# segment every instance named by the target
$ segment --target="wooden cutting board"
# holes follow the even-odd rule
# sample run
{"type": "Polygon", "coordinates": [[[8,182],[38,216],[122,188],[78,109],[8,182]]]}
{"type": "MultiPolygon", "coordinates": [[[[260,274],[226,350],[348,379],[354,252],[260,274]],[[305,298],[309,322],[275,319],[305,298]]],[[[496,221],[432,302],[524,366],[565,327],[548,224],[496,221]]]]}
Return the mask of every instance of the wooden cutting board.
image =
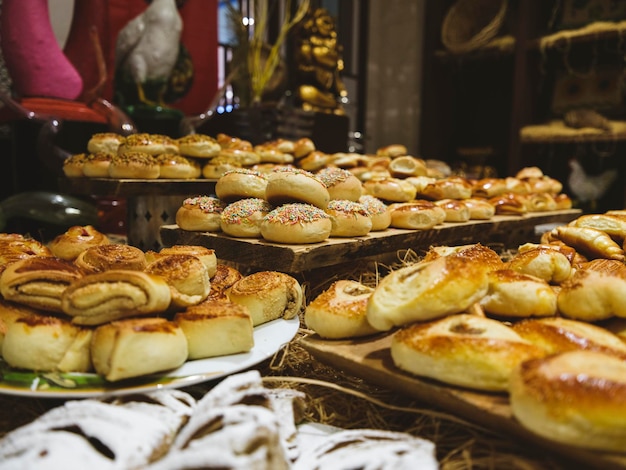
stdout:
{"type": "Polygon", "coordinates": [[[311,335],[300,339],[302,346],[320,361],[377,385],[400,392],[473,423],[492,430],[504,432],[514,438],[518,437],[575,462],[602,469],[626,469],[626,454],[620,455],[585,450],[548,441],[526,430],[513,418],[507,394],[498,393],[477,392],[440,383],[408,374],[395,367],[390,354],[391,334],[383,334],[363,339],[347,340],[325,340],[316,335],[311,335]]]}

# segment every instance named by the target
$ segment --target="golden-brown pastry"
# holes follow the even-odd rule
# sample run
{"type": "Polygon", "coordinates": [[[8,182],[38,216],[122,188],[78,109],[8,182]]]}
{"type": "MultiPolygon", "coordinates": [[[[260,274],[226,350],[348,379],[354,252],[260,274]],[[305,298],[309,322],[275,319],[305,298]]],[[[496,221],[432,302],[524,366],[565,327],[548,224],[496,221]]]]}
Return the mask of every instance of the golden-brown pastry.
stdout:
{"type": "Polygon", "coordinates": [[[487,293],[479,302],[484,311],[489,314],[507,317],[520,317],[525,318],[533,316],[543,317],[555,315],[557,310],[557,294],[551,286],[545,280],[510,269],[501,269],[489,272],[489,285],[487,293]]]}
{"type": "Polygon", "coordinates": [[[381,156],[385,156],[394,158],[409,154],[406,146],[402,144],[390,144],[378,148],[375,155],[381,156]]]}
{"type": "Polygon", "coordinates": [[[456,314],[431,322],[413,324],[402,328],[393,335],[390,349],[393,362],[399,368],[412,374],[437,380],[445,383],[483,391],[508,391],[510,375],[519,364],[534,358],[542,357],[546,354],[542,349],[523,339],[512,329],[500,321],[476,315],[464,314],[456,314]]]}
{"type": "Polygon", "coordinates": [[[135,270],[143,270],[147,264],[145,254],[141,249],[133,246],[120,243],[110,243],[102,245],[96,245],[85,249],[74,259],[74,264],[80,268],[86,273],[95,273],[102,272],[113,269],[118,270],[122,269],[135,270]]]}
{"type": "Polygon", "coordinates": [[[321,209],[325,209],[330,199],[330,196],[325,184],[317,177],[313,173],[303,170],[290,167],[278,167],[273,172],[268,175],[268,180],[265,198],[271,205],[276,206],[288,203],[304,203],[313,205],[321,209]]]}
{"type": "Polygon", "coordinates": [[[504,192],[507,192],[519,194],[527,194],[531,193],[531,186],[528,181],[513,177],[505,177],[504,180],[505,186],[506,188],[504,192]]]}
{"type": "Polygon", "coordinates": [[[71,155],[63,160],[62,171],[66,177],[71,178],[83,177],[85,176],[83,171],[84,165],[87,159],[87,154],[82,153],[71,155]]]}
{"type": "Polygon", "coordinates": [[[197,231],[216,232],[221,231],[221,214],[226,204],[218,198],[210,196],[194,196],[196,197],[185,198],[181,206],[177,211],[175,216],[177,225],[183,230],[192,231],[197,231]]]}
{"type": "Polygon", "coordinates": [[[547,192],[534,192],[526,194],[526,207],[529,212],[541,212],[552,211],[556,210],[557,206],[556,202],[551,194],[547,192]]]}
{"type": "Polygon", "coordinates": [[[334,199],[354,201],[358,201],[363,192],[362,183],[354,174],[347,170],[335,167],[328,167],[322,169],[315,174],[326,186],[331,200],[334,199]]]}
{"type": "MultiPolygon", "coordinates": [[[[162,247],[158,253],[158,256],[165,256],[175,254],[181,254],[192,255],[198,257],[206,267],[210,278],[211,278],[216,274],[217,268],[217,256],[215,250],[201,245],[185,245],[180,244],[167,247],[162,247]]],[[[151,262],[157,258],[154,256],[148,260],[151,262]]]]}
{"type": "Polygon", "coordinates": [[[540,178],[544,176],[543,171],[539,167],[535,166],[531,166],[529,167],[525,167],[521,169],[516,173],[515,177],[519,179],[526,180],[532,178],[540,178]]]}
{"type": "Polygon", "coordinates": [[[490,265],[472,257],[455,254],[437,258],[432,261],[421,262],[396,269],[382,279],[368,300],[367,317],[370,324],[381,331],[386,331],[395,326],[400,326],[417,321],[426,321],[465,311],[470,306],[479,300],[486,294],[488,287],[488,273],[491,268],[490,265]]]}
{"type": "Polygon", "coordinates": [[[72,324],[69,320],[46,314],[33,312],[27,315],[21,315],[9,324],[2,345],[2,358],[12,367],[37,371],[82,372],[87,372],[92,369],[90,349],[92,330],[72,324]]]}
{"type": "Polygon", "coordinates": [[[404,178],[418,176],[427,176],[427,169],[425,163],[422,159],[407,155],[394,158],[389,162],[388,169],[391,177],[398,178],[404,178]]]}
{"type": "Polygon", "coordinates": [[[99,133],[94,133],[89,139],[87,143],[87,151],[94,154],[100,152],[111,154],[117,154],[120,145],[125,142],[126,139],[123,135],[111,132],[103,132],[99,133]]]}
{"type": "Polygon", "coordinates": [[[99,152],[88,154],[83,165],[83,172],[84,176],[94,178],[108,178],[110,174],[109,169],[110,164],[116,153],[99,152]]]}
{"type": "Polygon", "coordinates": [[[523,195],[512,193],[503,193],[505,194],[487,199],[489,200],[487,201],[495,207],[495,213],[498,215],[522,215],[528,213],[525,196],[523,195]]]}
{"type": "Polygon", "coordinates": [[[48,246],[37,240],[21,236],[15,237],[11,234],[6,234],[0,241],[0,271],[4,270],[7,265],[15,261],[32,257],[52,257],[53,255],[48,246]]]}
{"type": "Polygon", "coordinates": [[[372,178],[362,183],[363,185],[364,193],[370,195],[387,202],[407,202],[415,199],[417,192],[415,186],[406,180],[398,178],[386,177],[388,178],[372,178]]]}
{"type": "Polygon", "coordinates": [[[522,337],[546,350],[549,355],[573,350],[592,350],[614,355],[626,359],[626,343],[616,335],[605,328],[586,322],[559,317],[526,319],[513,324],[512,328],[522,337]]]}
{"type": "Polygon", "coordinates": [[[118,269],[87,275],[69,285],[63,292],[61,300],[62,312],[72,317],[72,323],[83,325],[100,325],[114,320],[131,317],[162,313],[166,311],[171,301],[171,294],[169,285],[163,277],[139,271],[118,269]]]}
{"type": "Polygon", "coordinates": [[[573,272],[572,264],[566,255],[558,250],[543,245],[539,245],[532,248],[524,249],[513,256],[508,263],[507,267],[517,272],[534,276],[540,278],[549,283],[559,284],[569,278],[573,272]]]}
{"type": "Polygon", "coordinates": [[[473,186],[466,178],[460,177],[446,177],[448,178],[438,179],[422,188],[417,197],[433,200],[450,199],[466,199],[472,197],[473,186]]]}
{"type": "Polygon", "coordinates": [[[309,137],[304,137],[297,140],[293,143],[293,154],[296,159],[301,159],[305,157],[316,150],[315,144],[309,137]]]}
{"type": "Polygon", "coordinates": [[[217,156],[221,149],[221,147],[217,141],[217,140],[210,136],[203,134],[196,134],[194,133],[175,139],[178,146],[178,150],[181,155],[198,158],[211,158],[217,156]]]}
{"type": "Polygon", "coordinates": [[[472,197],[473,198],[464,199],[463,202],[469,210],[470,216],[470,220],[490,220],[495,214],[495,207],[484,198],[472,197]]]}
{"type": "Polygon", "coordinates": [[[157,179],[160,174],[160,165],[154,156],[143,152],[134,151],[116,155],[112,158],[108,168],[110,178],[129,179],[157,179]]]}
{"type": "Polygon", "coordinates": [[[589,259],[601,258],[618,260],[623,262],[625,259],[623,248],[616,242],[605,232],[595,228],[570,226],[558,226],[550,232],[553,237],[576,249],[589,259]]]}
{"type": "Polygon", "coordinates": [[[614,316],[626,317],[626,268],[622,262],[614,260],[597,260],[602,262],[602,268],[598,269],[591,263],[578,269],[568,280],[561,284],[561,288],[558,295],[558,309],[562,315],[574,319],[593,322],[610,318],[614,316]]]}
{"type": "Polygon", "coordinates": [[[189,254],[171,254],[161,256],[146,266],[145,272],[163,277],[167,282],[170,288],[171,298],[170,309],[175,310],[179,310],[194,305],[198,304],[206,299],[210,292],[210,280],[208,270],[204,263],[196,256],[189,254]]]}
{"type": "Polygon", "coordinates": [[[245,276],[230,287],[226,292],[228,297],[231,301],[247,307],[255,326],[280,318],[290,319],[298,315],[304,309],[304,300],[302,288],[298,281],[293,277],[284,273],[273,271],[261,271],[245,276]]]}
{"type": "Polygon", "coordinates": [[[495,178],[492,177],[488,178],[482,178],[472,183],[472,197],[489,198],[499,196],[507,192],[507,186],[505,181],[501,178],[495,178]]]}
{"type": "Polygon", "coordinates": [[[576,218],[568,224],[572,226],[593,228],[604,232],[610,236],[615,240],[622,243],[626,238],[626,217],[622,217],[617,215],[603,214],[587,214],[576,218]]]}
{"type": "Polygon", "coordinates": [[[537,244],[533,243],[527,243],[523,244],[518,247],[518,253],[522,254],[527,251],[538,249],[547,250],[554,250],[564,255],[575,269],[588,262],[587,258],[579,254],[575,249],[560,242],[556,243],[541,243],[537,244]]]}
{"type": "Polygon", "coordinates": [[[556,204],[556,210],[564,210],[571,209],[573,205],[573,202],[569,195],[568,195],[564,193],[560,193],[553,196],[556,204]]]}
{"type": "Polygon", "coordinates": [[[365,236],[371,231],[372,225],[372,220],[370,215],[366,208],[360,203],[347,200],[331,199],[325,211],[330,217],[331,225],[330,237],[354,237],[365,236]]]}
{"type": "Polygon", "coordinates": [[[626,391],[626,362],[613,356],[593,351],[571,351],[524,362],[513,372],[509,392],[513,416],[525,427],[542,438],[575,447],[614,452],[623,452],[626,439],[626,426],[623,417],[626,412],[626,402],[624,398],[626,391]]]}
{"type": "Polygon", "coordinates": [[[0,276],[0,292],[4,299],[50,312],[62,312],[62,296],[69,285],[83,277],[83,272],[71,262],[52,257],[43,257],[35,256],[16,261],[8,265],[0,276]]]}
{"type": "Polygon", "coordinates": [[[16,303],[7,301],[0,299],[0,353],[1,355],[3,342],[6,333],[11,323],[15,322],[18,319],[36,313],[41,313],[41,311],[37,309],[16,303]]]}
{"type": "Polygon", "coordinates": [[[265,174],[245,168],[230,170],[224,173],[216,182],[215,191],[216,196],[223,202],[228,204],[238,200],[251,198],[264,199],[268,180],[265,174]]]}
{"type": "Polygon", "coordinates": [[[189,360],[234,354],[250,351],[254,345],[253,326],[250,314],[245,306],[225,300],[208,300],[176,314],[174,320],[183,331],[187,339],[189,360]]]}
{"type": "Polygon", "coordinates": [[[175,154],[180,152],[175,139],[165,135],[144,133],[135,133],[127,136],[118,148],[118,155],[137,152],[147,154],[154,156],[167,153],[175,154]]]}
{"type": "Polygon", "coordinates": [[[211,290],[209,296],[212,299],[227,299],[226,290],[243,277],[243,274],[238,269],[219,262],[216,267],[216,273],[210,278],[211,282],[211,290]]]}
{"type": "Polygon", "coordinates": [[[71,261],[75,260],[81,252],[88,248],[95,246],[110,244],[110,240],[106,235],[89,224],[84,226],[73,226],[69,228],[63,233],[56,236],[48,245],[49,249],[55,257],[71,261]]]}
{"type": "Polygon", "coordinates": [[[233,237],[248,238],[261,238],[261,224],[264,218],[273,208],[266,200],[258,198],[246,198],[237,200],[227,205],[222,212],[220,216],[221,229],[224,233],[233,237]]]}
{"type": "Polygon", "coordinates": [[[134,377],[138,377],[179,367],[187,360],[188,354],[187,340],[181,328],[175,322],[162,318],[150,317],[148,318],[134,318],[114,321],[100,326],[94,330],[91,345],[92,360],[96,372],[107,380],[112,382],[134,377]]]}
{"type": "Polygon", "coordinates": [[[387,229],[391,223],[391,214],[387,205],[381,200],[370,195],[362,195],[358,200],[365,208],[369,212],[372,222],[372,226],[371,231],[381,231],[387,229]]]}
{"type": "Polygon", "coordinates": [[[473,244],[452,246],[439,245],[437,246],[431,246],[424,256],[423,261],[432,261],[440,257],[452,255],[462,258],[466,258],[472,261],[479,262],[483,267],[489,271],[504,269],[505,265],[503,261],[496,251],[480,243],[473,244]]]}
{"type": "MultiPolygon", "coordinates": [[[[292,153],[287,152],[286,145],[278,145],[274,142],[267,142],[267,143],[255,145],[254,150],[258,155],[261,163],[290,164],[294,162],[295,159],[292,153]]],[[[292,146],[290,150],[294,150],[292,146]]]]}
{"type": "Polygon", "coordinates": [[[196,160],[177,154],[160,154],[155,157],[160,167],[159,178],[164,179],[194,179],[200,177],[202,172],[200,164],[196,160]]]}
{"type": "Polygon", "coordinates": [[[445,217],[444,222],[466,222],[470,220],[470,211],[468,206],[463,202],[466,200],[450,199],[442,199],[435,201],[435,204],[443,209],[445,213],[445,217]]]}
{"type": "Polygon", "coordinates": [[[318,150],[315,150],[297,161],[297,166],[302,169],[306,171],[312,172],[316,172],[321,169],[326,167],[332,160],[332,155],[322,152],[318,150]]]}
{"type": "Polygon", "coordinates": [[[218,156],[211,159],[205,164],[202,167],[202,175],[204,178],[217,180],[228,171],[240,168],[243,166],[241,162],[232,157],[224,156],[218,156]]]}
{"type": "Polygon", "coordinates": [[[307,327],[314,331],[323,338],[336,339],[359,337],[379,332],[368,323],[366,313],[368,299],[374,289],[356,281],[348,280],[338,280],[309,303],[306,307],[304,319],[307,327]]]}
{"type": "Polygon", "coordinates": [[[267,214],[262,221],[260,227],[262,239],[272,242],[290,244],[301,244],[318,243],[327,239],[330,235],[332,227],[332,223],[329,215],[323,210],[310,204],[296,203],[291,204],[285,204],[277,207],[267,214]]]}
{"type": "MultiPolygon", "coordinates": [[[[235,162],[242,166],[247,167],[261,163],[261,159],[259,154],[252,149],[242,148],[222,148],[218,154],[216,158],[224,158],[235,162]]],[[[210,163],[213,161],[211,159],[210,163]]]]}
{"type": "Polygon", "coordinates": [[[389,210],[391,217],[390,226],[395,228],[421,230],[425,230],[430,229],[444,222],[446,215],[444,210],[431,201],[423,200],[414,200],[404,203],[393,203],[389,205],[389,210]]]}

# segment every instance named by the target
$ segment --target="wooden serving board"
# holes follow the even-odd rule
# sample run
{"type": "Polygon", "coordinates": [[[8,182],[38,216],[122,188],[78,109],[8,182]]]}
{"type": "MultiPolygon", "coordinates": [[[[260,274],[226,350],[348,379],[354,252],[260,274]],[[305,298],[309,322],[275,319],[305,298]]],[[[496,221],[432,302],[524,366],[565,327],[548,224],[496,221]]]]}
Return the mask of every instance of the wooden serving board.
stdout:
{"type": "Polygon", "coordinates": [[[390,354],[391,333],[362,339],[348,340],[325,340],[314,334],[300,339],[302,346],[319,360],[329,365],[380,386],[397,391],[488,429],[506,433],[514,438],[518,437],[574,462],[595,468],[610,469],[626,469],[626,454],[610,454],[586,450],[549,441],[534,434],[524,428],[513,418],[507,394],[498,393],[482,393],[447,385],[406,373],[395,367],[390,354]]]}
{"type": "Polygon", "coordinates": [[[318,268],[352,262],[356,259],[366,258],[411,248],[416,251],[428,249],[431,245],[458,245],[472,243],[501,243],[506,247],[516,247],[522,243],[536,240],[535,229],[539,225],[555,223],[567,223],[579,216],[581,211],[577,209],[567,210],[528,214],[521,216],[496,216],[489,220],[478,220],[461,223],[445,223],[428,230],[410,230],[390,228],[380,232],[371,232],[366,236],[354,238],[331,238],[321,243],[302,245],[292,245],[272,243],[261,239],[235,238],[219,233],[193,232],[182,230],[176,225],[162,225],[160,229],[161,240],[164,246],[179,244],[201,245],[215,250],[218,258],[266,270],[276,270],[288,273],[298,273],[318,268]]]}

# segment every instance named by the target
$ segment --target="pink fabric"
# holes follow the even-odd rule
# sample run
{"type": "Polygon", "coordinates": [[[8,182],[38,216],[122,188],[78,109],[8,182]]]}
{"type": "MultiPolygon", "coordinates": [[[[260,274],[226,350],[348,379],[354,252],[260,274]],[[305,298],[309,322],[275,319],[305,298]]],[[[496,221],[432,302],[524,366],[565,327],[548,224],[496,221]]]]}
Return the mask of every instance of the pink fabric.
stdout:
{"type": "Polygon", "coordinates": [[[14,91],[21,96],[40,96],[73,100],[78,98],[82,92],[83,82],[80,75],[64,54],[56,39],[50,20],[47,0],[3,0],[0,18],[0,45],[9,74],[13,82],[14,91]]]}

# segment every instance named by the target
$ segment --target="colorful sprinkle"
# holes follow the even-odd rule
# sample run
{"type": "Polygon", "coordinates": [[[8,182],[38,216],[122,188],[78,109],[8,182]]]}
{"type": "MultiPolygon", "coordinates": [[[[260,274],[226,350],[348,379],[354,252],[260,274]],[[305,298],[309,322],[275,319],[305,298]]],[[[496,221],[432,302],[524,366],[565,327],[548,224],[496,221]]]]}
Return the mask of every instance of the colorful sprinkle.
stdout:
{"type": "Polygon", "coordinates": [[[327,212],[332,211],[343,212],[349,214],[361,215],[366,217],[370,216],[370,212],[368,212],[364,205],[353,201],[345,200],[330,200],[326,210],[327,212]]]}
{"type": "Polygon", "coordinates": [[[288,225],[294,225],[300,223],[305,223],[323,219],[328,219],[331,217],[322,210],[312,205],[303,203],[293,203],[280,206],[273,210],[265,216],[264,220],[273,223],[278,223],[288,225]]]}
{"type": "Polygon", "coordinates": [[[226,206],[221,215],[222,221],[231,224],[236,224],[249,223],[252,215],[259,212],[264,214],[268,213],[272,210],[272,206],[265,200],[258,198],[249,198],[236,201],[226,206]]]}
{"type": "Polygon", "coordinates": [[[197,206],[205,213],[222,213],[225,207],[224,203],[215,197],[209,196],[196,196],[184,200],[183,205],[188,206],[197,206]]]}
{"type": "Polygon", "coordinates": [[[371,215],[375,215],[383,213],[388,210],[388,206],[379,199],[373,196],[369,195],[364,195],[359,198],[359,202],[364,205],[366,209],[371,215]]]}
{"type": "Polygon", "coordinates": [[[336,167],[328,167],[319,171],[316,175],[327,187],[331,187],[341,182],[345,181],[352,176],[352,173],[348,170],[336,167]]]}

